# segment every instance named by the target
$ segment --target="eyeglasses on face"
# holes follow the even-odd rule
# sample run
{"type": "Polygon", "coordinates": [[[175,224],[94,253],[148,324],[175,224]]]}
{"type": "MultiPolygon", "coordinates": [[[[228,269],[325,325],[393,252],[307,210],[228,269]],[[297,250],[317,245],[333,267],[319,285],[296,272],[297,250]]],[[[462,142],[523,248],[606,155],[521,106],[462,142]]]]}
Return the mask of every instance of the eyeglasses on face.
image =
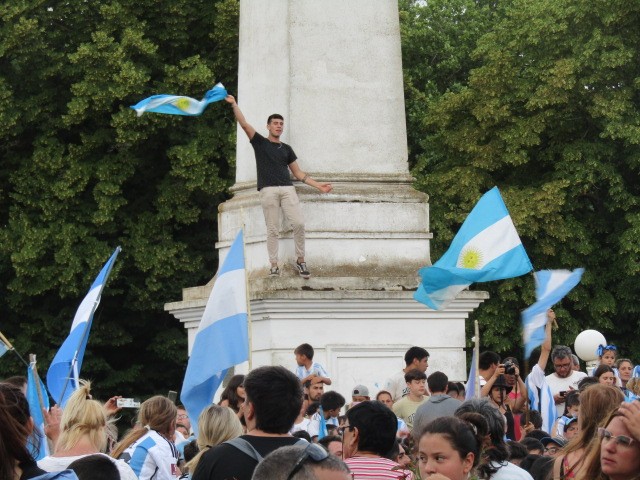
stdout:
{"type": "Polygon", "coordinates": [[[607,443],[611,440],[615,440],[616,444],[620,446],[626,447],[630,447],[635,441],[635,440],[627,436],[622,435],[618,436],[613,436],[611,432],[610,432],[604,428],[600,427],[598,430],[598,434],[603,443],[607,443]]]}
{"type": "Polygon", "coordinates": [[[546,453],[547,452],[551,454],[554,454],[558,452],[559,450],[559,448],[557,447],[548,447],[544,449],[546,453]]]}
{"type": "Polygon", "coordinates": [[[297,472],[299,472],[303,466],[305,462],[309,459],[316,463],[322,462],[328,458],[329,454],[323,447],[317,444],[311,443],[301,452],[300,457],[299,457],[291,471],[287,477],[287,480],[291,480],[297,472]]]}
{"type": "Polygon", "coordinates": [[[178,414],[177,417],[177,419],[184,419],[188,418],[188,415],[186,414],[178,414]]]}
{"type": "Polygon", "coordinates": [[[354,426],[348,425],[347,426],[343,426],[338,428],[337,430],[340,436],[344,436],[344,432],[347,430],[351,430],[355,428],[354,426]]]}

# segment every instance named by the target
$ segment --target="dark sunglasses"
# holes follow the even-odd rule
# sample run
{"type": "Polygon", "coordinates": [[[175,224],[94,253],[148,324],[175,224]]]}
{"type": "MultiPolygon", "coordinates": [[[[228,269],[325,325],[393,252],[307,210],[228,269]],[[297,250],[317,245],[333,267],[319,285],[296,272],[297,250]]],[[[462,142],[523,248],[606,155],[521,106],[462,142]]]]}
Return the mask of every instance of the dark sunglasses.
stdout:
{"type": "Polygon", "coordinates": [[[309,459],[316,463],[322,462],[328,458],[329,454],[323,447],[318,444],[310,443],[302,452],[299,457],[291,471],[287,477],[287,480],[291,480],[294,476],[294,475],[300,471],[306,461],[309,459]]]}
{"type": "Polygon", "coordinates": [[[604,428],[600,427],[598,430],[598,434],[603,443],[607,443],[611,440],[615,440],[616,444],[621,446],[628,447],[632,445],[636,441],[629,437],[621,435],[619,436],[613,436],[611,432],[610,432],[604,428]]]}

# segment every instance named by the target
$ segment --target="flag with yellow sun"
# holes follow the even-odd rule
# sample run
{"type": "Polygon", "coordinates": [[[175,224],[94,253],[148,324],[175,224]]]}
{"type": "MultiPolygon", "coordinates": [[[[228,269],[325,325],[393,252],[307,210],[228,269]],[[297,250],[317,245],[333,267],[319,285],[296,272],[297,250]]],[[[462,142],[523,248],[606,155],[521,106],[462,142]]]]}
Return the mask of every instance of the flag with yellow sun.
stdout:
{"type": "Polygon", "coordinates": [[[413,298],[435,310],[445,309],[455,298],[457,294],[473,283],[498,280],[515,277],[530,272],[533,268],[498,189],[496,186],[482,196],[465,221],[446,252],[434,265],[420,269],[421,282],[413,298]]]}
{"type": "Polygon", "coordinates": [[[203,100],[198,100],[185,96],[162,94],[154,95],[143,100],[130,107],[135,110],[139,116],[146,112],[160,113],[165,114],[193,116],[200,115],[209,104],[223,99],[227,96],[227,92],[222,83],[218,83],[213,88],[206,92],[203,100]]]}

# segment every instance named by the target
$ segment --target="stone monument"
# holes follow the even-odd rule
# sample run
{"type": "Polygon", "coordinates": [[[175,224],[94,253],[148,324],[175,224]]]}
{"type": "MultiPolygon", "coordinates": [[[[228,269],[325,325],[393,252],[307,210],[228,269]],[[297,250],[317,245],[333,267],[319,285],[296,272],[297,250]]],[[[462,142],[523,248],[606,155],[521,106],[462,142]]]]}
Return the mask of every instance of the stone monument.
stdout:
{"type": "MultiPolygon", "coordinates": [[[[286,118],[283,140],[294,148],[301,168],[317,180],[332,182],[334,192],[324,195],[300,183],[296,184],[306,221],[306,259],[313,276],[308,281],[299,277],[292,266],[295,259],[290,227],[282,223],[280,245],[281,277],[269,279],[265,224],[256,188],[255,158],[245,133],[238,127],[236,184],[232,187],[233,198],[219,206],[219,251],[221,262],[239,229],[244,227],[251,307],[251,366],[278,364],[295,368],[293,349],[301,343],[310,343],[316,350],[316,359],[330,372],[334,388],[349,398],[352,387],[362,382],[375,394],[391,374],[404,367],[403,354],[412,345],[422,346],[431,353],[430,371],[442,370],[455,380],[465,380],[465,319],[488,295],[484,292],[463,292],[445,311],[434,311],[413,300],[419,268],[430,264],[428,196],[413,189],[408,167],[398,9],[396,0],[297,0],[240,1],[239,85],[237,99],[248,121],[262,134],[266,134],[267,115],[278,112],[286,118]]],[[[184,289],[182,301],[167,304],[164,308],[186,324],[190,347],[213,283],[184,289]]]]}

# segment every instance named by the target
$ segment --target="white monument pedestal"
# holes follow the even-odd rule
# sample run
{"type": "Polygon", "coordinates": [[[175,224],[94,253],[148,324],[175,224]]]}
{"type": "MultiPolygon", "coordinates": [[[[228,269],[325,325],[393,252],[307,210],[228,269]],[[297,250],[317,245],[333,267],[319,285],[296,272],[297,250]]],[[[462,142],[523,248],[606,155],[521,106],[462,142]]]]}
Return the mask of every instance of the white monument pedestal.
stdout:
{"type": "MultiPolygon", "coordinates": [[[[238,128],[235,186],[232,199],[219,206],[219,251],[221,263],[239,229],[244,228],[252,317],[251,366],[279,364],[295,368],[293,349],[303,342],[315,347],[317,360],[331,373],[334,388],[347,397],[356,383],[366,384],[372,393],[380,389],[385,378],[404,367],[403,355],[410,346],[423,346],[431,355],[429,371],[442,370],[453,380],[466,380],[464,320],[488,295],[484,292],[463,292],[446,311],[433,311],[411,298],[418,284],[417,269],[430,264],[428,196],[412,188],[408,167],[397,0],[297,0],[241,1],[240,5],[240,33],[238,102],[249,123],[265,136],[268,115],[279,112],[286,119],[283,140],[295,149],[301,169],[319,181],[330,181],[335,189],[326,196],[299,182],[295,182],[306,221],[306,260],[313,277],[301,280],[292,267],[295,258],[290,228],[283,223],[280,242],[281,278],[269,278],[264,219],[258,198],[254,153],[245,134],[238,128]]],[[[191,345],[212,285],[184,289],[182,301],[168,304],[164,308],[185,323],[191,345]]]]}

